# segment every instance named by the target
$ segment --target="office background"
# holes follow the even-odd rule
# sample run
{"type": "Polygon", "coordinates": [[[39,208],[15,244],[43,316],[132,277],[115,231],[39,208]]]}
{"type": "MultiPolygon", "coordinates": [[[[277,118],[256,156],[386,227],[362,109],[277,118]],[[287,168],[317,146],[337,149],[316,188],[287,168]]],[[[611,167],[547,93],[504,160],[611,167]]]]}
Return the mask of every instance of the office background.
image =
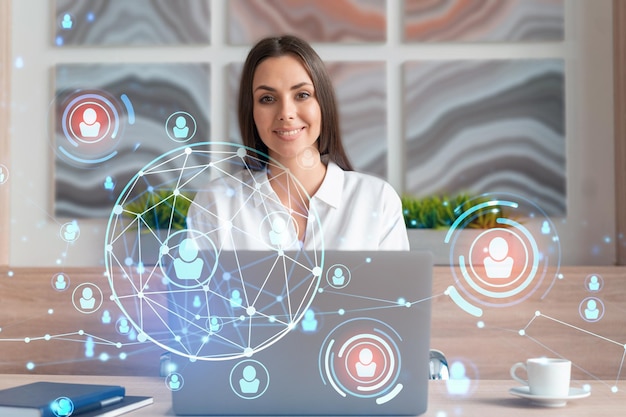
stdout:
{"type": "Polygon", "coordinates": [[[469,189],[476,193],[509,191],[534,201],[551,216],[561,240],[564,265],[612,265],[618,261],[618,248],[623,239],[617,223],[619,217],[616,172],[623,159],[616,159],[611,1],[553,0],[515,1],[433,2],[380,0],[328,2],[219,1],[189,0],[189,10],[164,2],[135,1],[145,13],[138,16],[129,2],[68,1],[47,2],[2,0],[3,9],[11,15],[3,33],[3,77],[5,81],[1,164],[6,165],[10,180],[2,185],[0,263],[13,266],[101,266],[106,219],[115,196],[130,176],[156,156],[180,144],[170,140],[162,129],[166,117],[178,107],[193,108],[199,131],[194,140],[237,140],[233,101],[238,69],[252,43],[261,36],[287,32],[306,37],[328,64],[338,91],[346,144],[357,168],[388,179],[398,192],[416,195],[459,192],[469,189]],[[82,154],[68,158],[59,149],[59,109],[68,90],[108,88],[115,98],[127,93],[137,112],[136,124],[127,125],[117,159],[112,163],[91,163],[100,155],[82,154]],[[76,220],[80,227],[80,239],[70,244],[58,236],[63,224],[76,220]],[[117,187],[109,192],[100,185],[112,173],[117,187]],[[66,10],[76,26],[69,30],[62,28],[66,10]]]}

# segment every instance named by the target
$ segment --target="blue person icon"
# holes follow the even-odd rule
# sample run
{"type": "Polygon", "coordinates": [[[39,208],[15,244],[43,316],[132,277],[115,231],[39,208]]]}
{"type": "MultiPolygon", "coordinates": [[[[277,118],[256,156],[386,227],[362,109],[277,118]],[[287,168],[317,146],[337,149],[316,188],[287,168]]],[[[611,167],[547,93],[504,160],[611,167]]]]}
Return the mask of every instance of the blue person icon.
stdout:
{"type": "Polygon", "coordinates": [[[257,373],[256,369],[253,365],[248,365],[243,368],[242,377],[239,381],[240,388],[242,393],[247,394],[255,394],[258,392],[260,383],[259,379],[256,377],[257,373]]]}
{"type": "Polygon", "coordinates": [[[243,302],[240,291],[241,290],[235,289],[231,292],[230,303],[231,307],[241,307],[243,306],[243,302]]]}
{"type": "Polygon", "coordinates": [[[334,269],[332,280],[334,285],[337,286],[343,286],[345,283],[345,276],[342,269],[338,267],[334,269]]]}
{"type": "Polygon", "coordinates": [[[189,128],[187,125],[187,121],[185,117],[181,115],[177,117],[175,121],[175,125],[172,130],[175,138],[180,139],[186,139],[189,133],[189,128]]]}
{"type": "Polygon", "coordinates": [[[199,251],[197,244],[193,239],[187,238],[179,244],[179,256],[174,261],[174,267],[176,278],[183,280],[196,280],[200,278],[204,264],[204,261],[198,257],[199,251]]]}
{"type": "Polygon", "coordinates": [[[72,29],[73,25],[73,20],[71,16],[72,15],[65,13],[67,14],[64,14],[62,19],[61,24],[62,29],[67,30],[68,30],[72,29]]]}
{"type": "Polygon", "coordinates": [[[318,320],[315,317],[315,311],[309,308],[305,313],[304,317],[302,321],[302,330],[305,332],[315,332],[317,329],[318,320]]]}

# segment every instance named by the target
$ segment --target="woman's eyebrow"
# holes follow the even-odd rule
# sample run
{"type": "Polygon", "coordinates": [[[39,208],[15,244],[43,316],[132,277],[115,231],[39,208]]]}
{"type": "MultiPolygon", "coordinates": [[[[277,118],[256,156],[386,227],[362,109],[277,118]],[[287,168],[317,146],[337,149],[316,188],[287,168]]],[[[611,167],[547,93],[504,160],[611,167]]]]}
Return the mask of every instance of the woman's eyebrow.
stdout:
{"type": "MultiPolygon", "coordinates": [[[[254,90],[255,93],[258,90],[264,90],[272,92],[278,91],[274,88],[266,85],[258,85],[254,90]]],[[[303,86],[308,85],[312,86],[313,85],[309,82],[305,81],[297,84],[291,87],[290,90],[296,90],[303,87],[303,86]]]]}

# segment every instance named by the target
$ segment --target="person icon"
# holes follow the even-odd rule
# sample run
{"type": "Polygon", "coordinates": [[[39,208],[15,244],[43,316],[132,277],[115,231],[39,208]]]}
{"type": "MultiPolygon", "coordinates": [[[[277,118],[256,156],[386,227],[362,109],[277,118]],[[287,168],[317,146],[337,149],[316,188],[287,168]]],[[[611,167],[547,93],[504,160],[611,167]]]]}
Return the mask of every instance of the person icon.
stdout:
{"type": "Polygon", "coordinates": [[[104,324],[110,324],[112,319],[109,311],[108,310],[104,310],[101,318],[101,322],[104,324]]]}
{"type": "Polygon", "coordinates": [[[83,121],[79,124],[81,136],[85,138],[94,138],[99,136],[101,124],[97,120],[97,114],[95,110],[91,107],[87,107],[83,113],[83,121]]]}
{"type": "Polygon", "coordinates": [[[193,300],[192,304],[194,308],[199,308],[201,305],[201,301],[199,295],[195,295],[193,299],[193,300]]]}
{"type": "Polygon", "coordinates": [[[204,264],[204,261],[198,257],[199,250],[195,241],[189,238],[185,238],[179,245],[179,256],[174,261],[174,268],[177,279],[184,280],[196,280],[200,278],[204,264]]]}
{"type": "Polygon", "coordinates": [[[107,176],[105,179],[104,184],[104,189],[107,190],[111,191],[114,190],[115,184],[113,181],[111,176],[107,176]]]}
{"type": "Polygon", "coordinates": [[[271,226],[271,231],[269,232],[270,244],[279,248],[284,246],[287,235],[287,223],[283,217],[278,216],[272,219],[271,226]]]}
{"type": "Polygon", "coordinates": [[[585,318],[588,320],[598,320],[600,311],[598,308],[596,299],[591,299],[586,302],[587,303],[586,307],[584,311],[585,318]]]}
{"type": "Polygon", "coordinates": [[[173,130],[174,137],[178,139],[184,139],[188,137],[189,132],[189,128],[187,125],[187,121],[185,117],[181,115],[177,117],[175,121],[175,125],[172,130],[173,130]]]}
{"type": "Polygon", "coordinates": [[[342,269],[343,268],[338,267],[334,269],[332,279],[332,284],[335,286],[341,286],[345,285],[345,275],[342,269]]]}
{"type": "Polygon", "coordinates": [[[257,372],[254,366],[248,365],[243,368],[242,377],[239,381],[240,389],[243,394],[256,394],[259,389],[260,382],[258,378],[256,378],[257,372]]]}
{"type": "Polygon", "coordinates": [[[118,323],[118,329],[119,333],[125,335],[129,333],[130,332],[130,328],[129,324],[128,319],[124,317],[125,318],[121,318],[118,323]]]}
{"type": "Polygon", "coordinates": [[[209,330],[214,333],[218,332],[220,331],[222,326],[219,318],[214,316],[210,318],[209,323],[209,330]]]}
{"type": "Polygon", "coordinates": [[[588,287],[589,291],[595,292],[600,290],[600,284],[599,279],[597,275],[592,275],[589,279],[588,287]]]}
{"type": "Polygon", "coordinates": [[[178,373],[174,373],[170,375],[168,383],[168,387],[172,390],[175,391],[180,389],[182,384],[181,378],[178,373]]]}
{"type": "Polygon", "coordinates": [[[488,250],[489,256],[485,257],[483,262],[484,264],[486,273],[489,278],[501,279],[502,278],[510,278],[514,261],[512,257],[508,256],[509,247],[507,241],[501,237],[494,237],[489,244],[488,250]]]}
{"type": "Polygon", "coordinates": [[[546,235],[550,234],[551,230],[551,228],[547,220],[544,220],[542,224],[541,231],[542,234],[546,235]]]}
{"type": "Polygon", "coordinates": [[[242,307],[243,305],[243,300],[242,300],[240,291],[238,289],[234,289],[231,293],[230,302],[231,307],[242,307]]]}
{"type": "Polygon", "coordinates": [[[450,365],[450,374],[449,378],[446,382],[447,389],[449,394],[454,395],[465,395],[469,392],[470,384],[470,379],[466,375],[466,371],[465,366],[462,362],[456,361],[450,365]]]}
{"type": "Polygon", "coordinates": [[[91,287],[85,287],[82,291],[82,295],[80,299],[80,303],[81,309],[87,310],[91,310],[94,308],[96,299],[95,298],[93,294],[93,291],[91,287]]]}
{"type": "Polygon", "coordinates": [[[363,348],[359,353],[359,362],[356,363],[356,372],[359,377],[363,377],[370,378],[374,376],[376,370],[377,364],[373,360],[373,355],[372,351],[368,348],[363,348]]]}
{"type": "Polygon", "coordinates": [[[58,291],[62,291],[66,289],[67,287],[67,281],[64,274],[58,274],[56,277],[55,283],[55,287],[58,291]]]}
{"type": "Polygon", "coordinates": [[[305,332],[315,332],[317,329],[318,322],[316,318],[315,317],[315,311],[309,308],[305,313],[304,317],[302,321],[302,330],[305,332]]]}
{"type": "Polygon", "coordinates": [[[300,159],[300,163],[302,167],[307,168],[313,168],[316,162],[315,153],[312,148],[309,147],[304,149],[301,155],[300,159]]]}
{"type": "Polygon", "coordinates": [[[65,225],[65,228],[63,232],[63,237],[65,241],[70,242],[75,241],[78,237],[78,235],[79,229],[77,224],[72,222],[65,225]]]}
{"type": "Polygon", "coordinates": [[[68,30],[72,29],[73,25],[73,20],[70,14],[64,14],[61,23],[61,28],[65,30],[68,30]]]}

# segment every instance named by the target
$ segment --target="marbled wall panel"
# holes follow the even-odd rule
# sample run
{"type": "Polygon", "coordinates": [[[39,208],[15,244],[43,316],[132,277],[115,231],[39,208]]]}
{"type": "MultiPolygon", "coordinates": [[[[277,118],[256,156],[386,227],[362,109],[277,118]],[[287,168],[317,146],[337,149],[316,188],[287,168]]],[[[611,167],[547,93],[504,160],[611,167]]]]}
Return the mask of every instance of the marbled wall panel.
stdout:
{"type": "Polygon", "coordinates": [[[563,0],[404,0],[404,38],[408,42],[505,42],[528,41],[562,41],[564,34],[564,19],[563,0]]]}
{"type": "Polygon", "coordinates": [[[262,37],[286,34],[298,35],[309,42],[384,42],[386,38],[386,0],[229,0],[228,5],[229,20],[228,29],[228,40],[231,45],[252,44],[262,37]]]}
{"type": "MultiPolygon", "coordinates": [[[[387,148],[386,79],[384,62],[325,62],[334,85],[339,111],[342,139],[350,160],[357,171],[369,173],[384,178],[387,174],[387,148]]],[[[229,104],[229,140],[237,142],[242,142],[237,121],[236,103],[242,64],[229,64],[228,75],[229,97],[231,97],[229,104]]]]}
{"type": "Polygon", "coordinates": [[[406,184],[408,193],[419,196],[462,193],[511,192],[534,201],[552,217],[566,214],[566,169],[564,103],[564,62],[556,59],[532,60],[438,61],[405,63],[405,80],[406,184]]]}
{"type": "Polygon", "coordinates": [[[56,0],[54,11],[55,19],[54,43],[58,46],[68,45],[73,46],[104,46],[121,45],[147,46],[189,44],[207,44],[210,40],[210,13],[209,0],[56,0]]]}
{"type": "Polygon", "coordinates": [[[51,115],[54,128],[52,148],[55,159],[54,174],[54,212],[56,217],[71,218],[107,218],[118,195],[131,178],[144,166],[167,151],[192,143],[209,140],[210,124],[209,84],[210,76],[209,64],[59,64],[56,69],[56,95],[51,115]],[[96,110],[95,120],[90,120],[86,113],[88,108],[96,110]],[[181,121],[178,131],[175,125],[181,121]]]}

